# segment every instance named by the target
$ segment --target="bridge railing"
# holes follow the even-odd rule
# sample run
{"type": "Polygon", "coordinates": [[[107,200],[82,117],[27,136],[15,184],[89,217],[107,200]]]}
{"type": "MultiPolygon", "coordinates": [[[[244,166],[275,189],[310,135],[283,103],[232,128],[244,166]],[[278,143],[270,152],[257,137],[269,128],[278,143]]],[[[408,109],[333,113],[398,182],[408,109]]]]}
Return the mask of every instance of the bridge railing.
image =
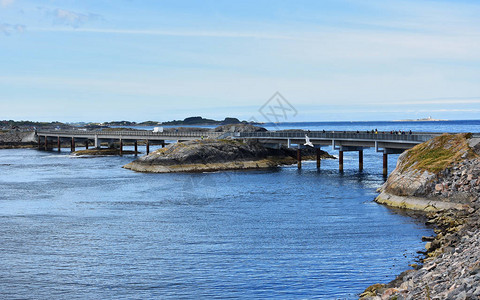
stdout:
{"type": "Polygon", "coordinates": [[[42,135],[50,135],[54,136],[59,135],[73,135],[71,136],[79,135],[97,135],[98,137],[107,136],[117,136],[121,137],[126,136],[159,137],[203,137],[216,137],[221,135],[225,133],[219,132],[212,132],[192,131],[187,132],[183,131],[173,132],[163,132],[141,131],[84,131],[79,130],[75,131],[38,131],[37,134],[42,135]]]}
{"type": "Polygon", "coordinates": [[[402,134],[379,133],[353,132],[317,132],[319,131],[303,132],[243,132],[236,135],[237,137],[250,138],[276,138],[299,139],[305,139],[305,135],[312,139],[339,139],[372,140],[406,141],[419,142],[423,142],[432,138],[436,134],[408,134],[410,133],[402,134]]]}

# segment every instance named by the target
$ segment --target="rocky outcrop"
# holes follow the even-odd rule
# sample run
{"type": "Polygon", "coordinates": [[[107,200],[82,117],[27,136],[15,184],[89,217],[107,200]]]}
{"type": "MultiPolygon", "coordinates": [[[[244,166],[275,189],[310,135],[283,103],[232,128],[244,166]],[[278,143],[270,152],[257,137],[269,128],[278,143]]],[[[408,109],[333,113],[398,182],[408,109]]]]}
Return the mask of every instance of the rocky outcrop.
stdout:
{"type": "Polygon", "coordinates": [[[23,131],[11,130],[11,131],[0,133],[0,149],[5,148],[10,148],[35,147],[37,140],[34,131],[26,131],[28,132],[23,131]]]}
{"type": "Polygon", "coordinates": [[[398,207],[422,210],[436,210],[440,209],[459,208],[459,204],[469,204],[478,194],[480,190],[478,177],[480,173],[479,167],[480,163],[478,155],[469,144],[468,134],[449,135],[445,134],[419,145],[405,152],[399,157],[396,169],[391,173],[386,182],[380,189],[381,194],[376,198],[376,202],[398,207]],[[448,202],[453,204],[448,204],[430,205],[436,202],[448,202]],[[409,207],[405,204],[416,202],[414,207],[409,207]],[[418,205],[421,201],[426,205],[418,205]]]}
{"type": "Polygon", "coordinates": [[[214,129],[214,132],[264,132],[268,130],[262,127],[256,126],[250,124],[238,123],[240,124],[235,124],[225,125],[219,126],[214,129]]]}
{"type": "MultiPolygon", "coordinates": [[[[288,148],[274,149],[266,148],[256,141],[222,140],[206,139],[173,144],[142,157],[124,166],[125,168],[141,172],[168,173],[171,172],[196,172],[266,168],[276,167],[285,164],[291,164],[296,162],[295,158],[296,152],[288,148]]],[[[322,153],[324,158],[331,157],[325,152],[322,153]]]]}
{"type": "Polygon", "coordinates": [[[480,173],[479,140],[470,139],[467,133],[457,135],[444,135],[413,148],[401,156],[396,168],[381,189],[382,193],[375,200],[388,205],[418,210],[429,211],[427,224],[435,226],[436,237],[424,237],[425,247],[423,266],[418,266],[413,270],[406,271],[388,284],[376,284],[369,287],[360,295],[361,299],[480,299],[480,187],[478,187],[480,173]]]}

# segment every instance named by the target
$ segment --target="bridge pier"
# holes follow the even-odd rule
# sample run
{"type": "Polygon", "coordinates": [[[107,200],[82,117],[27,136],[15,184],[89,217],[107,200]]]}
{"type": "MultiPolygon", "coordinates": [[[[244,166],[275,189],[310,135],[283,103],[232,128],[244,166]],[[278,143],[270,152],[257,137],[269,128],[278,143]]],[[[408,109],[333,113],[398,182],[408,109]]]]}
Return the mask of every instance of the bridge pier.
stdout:
{"type": "Polygon", "coordinates": [[[316,148],[316,155],[317,169],[320,169],[321,165],[321,152],[320,148],[316,148]]]}
{"type": "Polygon", "coordinates": [[[165,146],[165,141],[163,139],[162,144],[162,148],[166,147],[165,146]]]}
{"type": "Polygon", "coordinates": [[[38,144],[38,150],[42,149],[41,148],[41,136],[38,136],[38,142],[37,140],[38,144]]]}
{"type": "Polygon", "coordinates": [[[149,140],[146,140],[146,154],[148,155],[150,151],[150,147],[149,140]]]}
{"type": "Polygon", "coordinates": [[[88,138],[85,142],[85,147],[87,151],[89,147],[88,138]]]}
{"type": "Polygon", "coordinates": [[[344,154],[342,150],[340,150],[339,153],[339,171],[342,172],[344,171],[344,165],[343,154],[344,154]]]}
{"type": "Polygon", "coordinates": [[[363,150],[359,150],[359,171],[363,171],[363,150]]]}
{"type": "Polygon", "coordinates": [[[122,156],[123,154],[123,140],[121,139],[119,139],[119,155],[122,156]]]}
{"type": "Polygon", "coordinates": [[[45,136],[44,146],[44,150],[47,151],[48,149],[48,138],[49,137],[45,136]]]}
{"type": "Polygon", "coordinates": [[[71,142],[71,152],[75,152],[75,139],[76,138],[72,137],[71,142]]]}
{"type": "Polygon", "coordinates": [[[100,143],[99,145],[98,135],[95,135],[94,141],[94,145],[96,149],[102,148],[101,147],[100,143]]]}
{"type": "Polygon", "coordinates": [[[383,153],[383,176],[386,177],[388,176],[388,155],[387,153],[383,153]]]}
{"type": "Polygon", "coordinates": [[[137,156],[138,150],[138,144],[136,139],[134,142],[134,148],[135,156],[137,156]]]}
{"type": "Polygon", "coordinates": [[[57,151],[60,152],[61,150],[61,141],[60,137],[57,137],[57,151]]]}
{"type": "Polygon", "coordinates": [[[298,169],[301,169],[302,165],[301,159],[302,160],[301,154],[301,150],[299,147],[297,150],[297,165],[298,169]]]}

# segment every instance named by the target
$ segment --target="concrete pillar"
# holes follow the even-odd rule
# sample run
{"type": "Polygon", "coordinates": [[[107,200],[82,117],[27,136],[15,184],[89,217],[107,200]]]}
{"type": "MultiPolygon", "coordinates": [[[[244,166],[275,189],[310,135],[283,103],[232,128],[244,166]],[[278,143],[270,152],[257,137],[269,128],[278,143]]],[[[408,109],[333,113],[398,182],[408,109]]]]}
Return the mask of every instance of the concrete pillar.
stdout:
{"type": "Polygon", "coordinates": [[[165,146],[165,141],[163,139],[162,144],[162,148],[166,147],[165,146]]]}
{"type": "Polygon", "coordinates": [[[134,148],[135,156],[137,156],[138,148],[138,144],[136,139],[134,142],[134,148]]]}
{"type": "Polygon", "coordinates": [[[85,148],[88,150],[89,145],[88,140],[88,138],[85,142],[85,148]]]}
{"type": "Polygon", "coordinates": [[[363,171],[363,150],[360,150],[359,153],[359,171],[363,171]]]}
{"type": "Polygon", "coordinates": [[[123,140],[121,139],[119,139],[119,145],[120,143],[119,148],[119,155],[122,156],[123,154],[123,140]]]}
{"type": "Polygon", "coordinates": [[[58,152],[62,151],[61,150],[61,142],[60,137],[57,137],[57,144],[58,152]]]}
{"type": "Polygon", "coordinates": [[[99,149],[100,147],[99,141],[98,139],[98,135],[95,135],[94,143],[95,147],[95,148],[99,149]]]}
{"type": "Polygon", "coordinates": [[[383,155],[383,176],[386,177],[387,177],[388,173],[388,155],[389,154],[385,153],[383,155]]]}
{"type": "Polygon", "coordinates": [[[74,137],[72,137],[71,142],[71,152],[75,152],[75,141],[74,137]]]}
{"type": "Polygon", "coordinates": [[[320,148],[316,148],[316,155],[317,165],[317,169],[320,169],[321,164],[321,160],[320,155],[321,157],[321,152],[320,148]]]}
{"type": "Polygon", "coordinates": [[[38,148],[40,151],[41,147],[41,137],[39,136],[37,136],[38,140],[38,148]]]}
{"type": "Polygon", "coordinates": [[[287,139],[287,148],[290,148],[291,146],[291,140],[289,139],[287,139]]]}
{"type": "Polygon", "coordinates": [[[150,147],[149,140],[146,140],[146,154],[148,155],[150,151],[150,147]]]}
{"type": "Polygon", "coordinates": [[[344,171],[343,153],[343,151],[339,151],[339,171],[342,172],[344,171]]]}
{"type": "Polygon", "coordinates": [[[301,156],[301,150],[299,147],[297,150],[297,165],[298,169],[301,169],[301,163],[302,165],[301,161],[302,157],[301,156]]]}
{"type": "Polygon", "coordinates": [[[47,136],[45,136],[44,147],[45,152],[47,149],[48,151],[48,140],[47,136]]]}

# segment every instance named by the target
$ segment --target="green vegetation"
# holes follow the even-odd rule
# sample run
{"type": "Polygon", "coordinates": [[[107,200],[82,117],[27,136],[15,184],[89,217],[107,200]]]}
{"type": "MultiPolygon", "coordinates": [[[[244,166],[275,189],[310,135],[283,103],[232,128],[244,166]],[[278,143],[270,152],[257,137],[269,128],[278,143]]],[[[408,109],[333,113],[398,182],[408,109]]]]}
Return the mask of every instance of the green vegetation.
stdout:
{"type": "Polygon", "coordinates": [[[129,128],[121,127],[118,127],[114,128],[103,128],[102,131],[145,131],[141,129],[129,128]]]}
{"type": "Polygon", "coordinates": [[[105,122],[104,125],[109,126],[134,126],[138,124],[136,122],[128,121],[112,121],[110,122],[105,122]]]}
{"type": "Polygon", "coordinates": [[[419,170],[423,170],[436,173],[445,169],[452,164],[460,161],[465,158],[472,158],[477,156],[469,146],[467,140],[467,138],[472,134],[457,134],[453,135],[447,134],[443,134],[417,146],[407,151],[404,165],[403,166],[403,171],[409,168],[413,168],[419,170]]]}
{"type": "Polygon", "coordinates": [[[161,122],[155,121],[146,121],[139,123],[136,125],[143,126],[156,126],[161,124],[161,122]]]}
{"type": "Polygon", "coordinates": [[[0,120],[0,127],[4,126],[6,127],[10,126],[11,127],[17,126],[20,127],[33,126],[37,127],[50,126],[59,126],[64,125],[66,124],[57,121],[51,122],[41,122],[27,121],[21,120],[23,121],[5,120],[0,120]]]}

